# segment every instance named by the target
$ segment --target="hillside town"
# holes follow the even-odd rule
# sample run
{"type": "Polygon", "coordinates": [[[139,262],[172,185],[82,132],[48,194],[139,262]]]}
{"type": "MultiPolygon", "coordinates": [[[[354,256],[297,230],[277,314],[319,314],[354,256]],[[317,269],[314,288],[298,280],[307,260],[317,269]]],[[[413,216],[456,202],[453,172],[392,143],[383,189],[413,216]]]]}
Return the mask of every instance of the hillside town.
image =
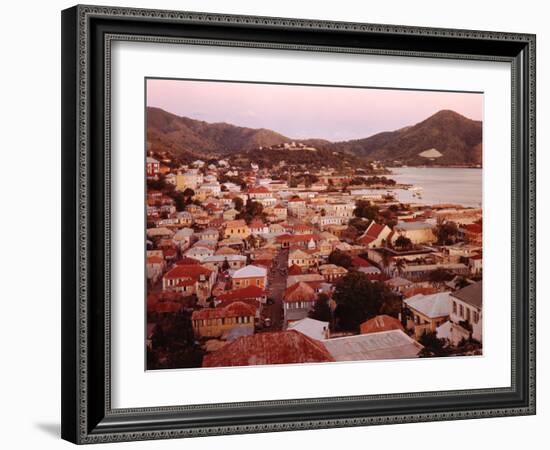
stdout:
{"type": "MultiPolygon", "coordinates": [[[[146,162],[146,187],[147,369],[235,366],[480,355],[482,351],[482,208],[452,204],[424,204],[420,193],[404,204],[395,194],[396,190],[415,190],[416,186],[398,185],[391,177],[391,171],[374,161],[362,167],[338,167],[288,163],[280,159],[272,168],[239,158],[215,158],[183,163],[168,152],[148,151],[146,162]]],[[[290,143],[280,146],[287,151],[315,152],[315,147],[290,143]]],[[[277,152],[277,148],[262,149],[257,152],[277,152]]]]}

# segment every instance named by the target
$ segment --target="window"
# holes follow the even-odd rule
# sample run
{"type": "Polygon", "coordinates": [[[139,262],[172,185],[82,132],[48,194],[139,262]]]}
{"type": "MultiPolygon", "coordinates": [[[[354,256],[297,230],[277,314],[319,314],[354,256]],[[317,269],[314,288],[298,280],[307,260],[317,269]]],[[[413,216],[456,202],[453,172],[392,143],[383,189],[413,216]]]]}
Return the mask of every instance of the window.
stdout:
{"type": "Polygon", "coordinates": [[[455,315],[457,312],[457,305],[455,301],[453,301],[453,305],[452,310],[455,315]]]}
{"type": "Polygon", "coordinates": [[[466,308],[466,320],[469,321],[471,320],[471,312],[469,308],[466,308]]]}
{"type": "Polygon", "coordinates": [[[459,308],[459,313],[460,317],[464,317],[464,309],[463,305],[460,305],[459,308]]]}
{"type": "Polygon", "coordinates": [[[479,313],[476,311],[474,311],[473,314],[473,321],[476,325],[479,321],[479,313]]]}

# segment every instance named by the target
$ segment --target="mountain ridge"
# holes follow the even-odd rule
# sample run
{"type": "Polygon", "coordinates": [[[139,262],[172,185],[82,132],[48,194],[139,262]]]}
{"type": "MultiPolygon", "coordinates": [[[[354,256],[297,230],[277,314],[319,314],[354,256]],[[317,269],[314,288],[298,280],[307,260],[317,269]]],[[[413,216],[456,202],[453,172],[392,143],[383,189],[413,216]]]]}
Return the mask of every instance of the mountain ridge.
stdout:
{"type": "Polygon", "coordinates": [[[399,161],[404,164],[415,165],[435,164],[442,165],[480,165],[482,157],[482,122],[469,119],[451,110],[442,110],[415,124],[392,131],[385,131],[365,138],[336,142],[316,138],[304,139],[293,139],[266,128],[247,128],[223,122],[211,123],[177,115],[155,107],[147,107],[147,133],[148,147],[152,152],[170,151],[185,160],[201,157],[226,156],[251,151],[260,147],[267,148],[290,142],[300,143],[316,147],[323,150],[347,154],[364,159],[388,162],[399,161]],[[443,155],[435,161],[421,157],[420,153],[433,148],[443,155]]]}

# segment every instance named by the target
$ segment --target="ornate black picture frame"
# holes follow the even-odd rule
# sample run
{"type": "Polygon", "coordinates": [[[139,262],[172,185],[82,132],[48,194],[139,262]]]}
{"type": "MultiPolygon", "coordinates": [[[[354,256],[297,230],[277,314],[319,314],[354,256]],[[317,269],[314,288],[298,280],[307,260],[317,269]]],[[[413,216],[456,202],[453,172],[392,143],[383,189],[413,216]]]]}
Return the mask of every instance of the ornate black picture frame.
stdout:
{"type": "Polygon", "coordinates": [[[62,12],[62,403],[62,437],[76,444],[245,433],[521,415],[535,414],[535,35],[351,23],[88,6],[76,6],[62,12]],[[110,45],[115,40],[248,47],[266,49],[282,49],[480,60],[510,62],[512,69],[512,212],[512,359],[511,387],[502,388],[288,400],[205,405],[119,409],[111,408],[110,299],[110,116],[110,45]]]}

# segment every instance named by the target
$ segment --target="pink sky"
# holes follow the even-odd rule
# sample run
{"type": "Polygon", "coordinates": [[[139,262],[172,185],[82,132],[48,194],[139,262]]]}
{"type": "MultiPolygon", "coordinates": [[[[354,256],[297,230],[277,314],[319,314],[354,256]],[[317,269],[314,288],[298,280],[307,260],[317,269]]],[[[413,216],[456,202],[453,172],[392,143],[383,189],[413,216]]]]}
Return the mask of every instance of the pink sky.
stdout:
{"type": "Polygon", "coordinates": [[[291,138],[322,138],[334,141],[363,138],[384,131],[390,131],[417,123],[442,109],[450,109],[472,119],[481,120],[483,115],[483,95],[478,93],[464,93],[355,88],[339,87],[298,86],[207,81],[168,80],[148,79],[147,84],[147,106],[155,106],[175,114],[209,122],[225,122],[244,127],[271,129],[291,138]]]}

